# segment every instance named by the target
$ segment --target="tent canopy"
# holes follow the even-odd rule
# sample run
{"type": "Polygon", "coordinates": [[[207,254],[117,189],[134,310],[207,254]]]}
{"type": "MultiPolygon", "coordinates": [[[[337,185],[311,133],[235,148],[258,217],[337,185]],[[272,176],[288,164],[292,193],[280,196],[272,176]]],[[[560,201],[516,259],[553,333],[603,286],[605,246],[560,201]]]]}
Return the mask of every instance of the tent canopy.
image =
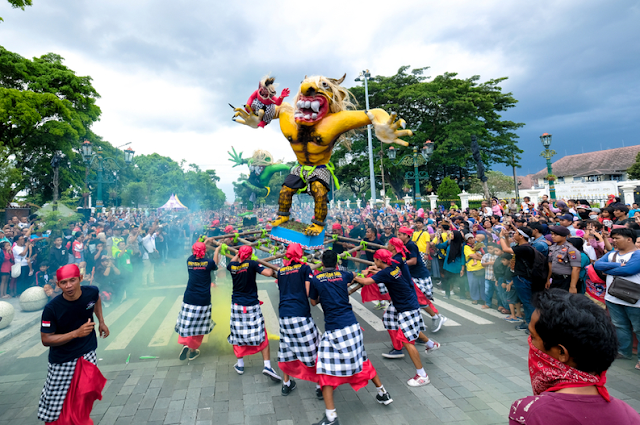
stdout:
{"type": "Polygon", "coordinates": [[[167,202],[162,206],[157,209],[178,210],[187,210],[188,208],[181,203],[177,196],[178,195],[172,194],[167,202]]]}
{"type": "MultiPolygon", "coordinates": [[[[58,201],[57,206],[57,210],[59,214],[65,217],[68,217],[76,213],[78,211],[74,211],[65,205],[58,201]]],[[[37,215],[42,216],[53,211],[53,205],[49,203],[45,203],[36,213],[37,215]]]]}

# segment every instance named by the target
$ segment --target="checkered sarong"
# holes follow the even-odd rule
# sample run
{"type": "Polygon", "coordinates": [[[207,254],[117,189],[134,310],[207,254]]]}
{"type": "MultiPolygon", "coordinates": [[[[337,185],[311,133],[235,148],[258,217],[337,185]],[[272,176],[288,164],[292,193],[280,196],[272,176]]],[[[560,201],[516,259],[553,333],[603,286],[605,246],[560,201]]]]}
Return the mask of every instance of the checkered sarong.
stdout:
{"type": "Polygon", "coordinates": [[[278,362],[288,362],[298,360],[309,367],[315,367],[319,340],[319,331],[311,317],[286,317],[279,319],[280,329],[280,340],[278,354],[278,362]]]}
{"type": "Polygon", "coordinates": [[[209,334],[213,329],[215,325],[211,318],[211,314],[212,308],[211,304],[204,306],[192,305],[183,302],[182,307],[179,313],[175,327],[175,331],[182,337],[196,336],[209,334]]]}
{"type": "Polygon", "coordinates": [[[367,355],[363,343],[363,337],[361,329],[358,323],[343,328],[325,332],[322,337],[319,344],[316,371],[319,374],[342,377],[346,377],[355,375],[363,370],[363,364],[367,359],[367,355]]]}
{"type": "MultiPolygon", "coordinates": [[[[60,364],[48,363],[48,372],[44,387],[40,396],[38,410],[38,419],[47,422],[53,422],[58,420],[68,391],[73,377],[78,359],[60,364]]],[[[97,359],[96,351],[91,351],[83,356],[88,361],[96,365],[97,359]]]]}
{"type": "Polygon", "coordinates": [[[383,282],[378,282],[377,285],[379,289],[381,295],[388,294],[388,290],[383,282]]]}
{"type": "Polygon", "coordinates": [[[230,334],[227,339],[230,344],[238,346],[256,346],[262,344],[265,339],[265,322],[259,304],[252,306],[244,306],[232,304],[231,308],[230,323],[230,334]]]}
{"type": "Polygon", "coordinates": [[[276,109],[276,105],[273,104],[269,105],[264,105],[261,101],[256,98],[252,101],[251,108],[257,116],[259,109],[264,109],[265,112],[262,119],[266,123],[264,124],[269,124],[272,120],[275,115],[276,109]]]}
{"type": "Polygon", "coordinates": [[[413,280],[417,286],[420,290],[424,294],[426,298],[433,301],[433,294],[432,292],[433,288],[433,284],[431,278],[432,277],[424,278],[415,278],[414,276],[413,280]]]}
{"type": "Polygon", "coordinates": [[[401,329],[408,341],[413,341],[417,339],[421,331],[426,331],[426,327],[420,313],[419,309],[406,311],[400,313],[396,310],[395,306],[391,303],[384,312],[383,317],[383,323],[386,330],[394,330],[401,329]]]}
{"type": "MultiPolygon", "coordinates": [[[[316,167],[313,172],[309,173],[307,172],[303,172],[304,181],[308,182],[312,177],[316,177],[321,181],[329,188],[331,187],[331,181],[332,177],[330,171],[325,167],[316,167]]],[[[291,169],[290,174],[300,177],[301,170],[301,166],[299,164],[291,169]]],[[[307,192],[310,193],[310,187],[311,186],[307,185],[307,192]]]]}

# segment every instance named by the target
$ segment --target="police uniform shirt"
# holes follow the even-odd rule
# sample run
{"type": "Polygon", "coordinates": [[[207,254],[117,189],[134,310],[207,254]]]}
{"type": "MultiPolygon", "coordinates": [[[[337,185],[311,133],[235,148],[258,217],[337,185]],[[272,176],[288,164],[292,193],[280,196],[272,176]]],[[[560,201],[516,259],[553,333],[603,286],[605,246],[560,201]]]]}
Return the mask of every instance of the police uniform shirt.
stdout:
{"type": "Polygon", "coordinates": [[[277,276],[277,281],[280,293],[279,312],[279,317],[311,317],[310,308],[307,296],[306,287],[306,282],[310,282],[313,276],[311,268],[306,264],[292,262],[289,266],[284,266],[279,269],[277,276]]]}
{"type": "Polygon", "coordinates": [[[571,275],[573,267],[581,268],[581,254],[576,248],[569,243],[565,243],[560,245],[553,245],[549,247],[549,251],[548,260],[551,265],[552,274],[559,275],[571,275]]]}

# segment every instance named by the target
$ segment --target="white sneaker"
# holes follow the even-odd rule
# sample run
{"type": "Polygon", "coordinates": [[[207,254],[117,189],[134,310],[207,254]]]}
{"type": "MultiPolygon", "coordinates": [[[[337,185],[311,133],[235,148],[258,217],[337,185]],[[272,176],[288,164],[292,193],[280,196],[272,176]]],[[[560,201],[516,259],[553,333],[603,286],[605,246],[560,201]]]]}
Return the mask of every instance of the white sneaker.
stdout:
{"type": "Polygon", "coordinates": [[[434,341],[433,340],[434,344],[433,347],[429,348],[427,345],[427,348],[425,350],[426,353],[429,354],[436,350],[437,350],[440,348],[440,344],[438,342],[434,341]]]}
{"type": "Polygon", "coordinates": [[[413,378],[407,381],[407,384],[412,387],[418,387],[422,386],[427,385],[431,382],[428,376],[422,377],[417,374],[415,374],[417,375],[413,378]]]}
{"type": "Polygon", "coordinates": [[[432,332],[435,333],[439,331],[444,323],[448,320],[447,317],[443,316],[442,314],[438,314],[437,318],[434,317],[432,320],[433,326],[432,332]]]}

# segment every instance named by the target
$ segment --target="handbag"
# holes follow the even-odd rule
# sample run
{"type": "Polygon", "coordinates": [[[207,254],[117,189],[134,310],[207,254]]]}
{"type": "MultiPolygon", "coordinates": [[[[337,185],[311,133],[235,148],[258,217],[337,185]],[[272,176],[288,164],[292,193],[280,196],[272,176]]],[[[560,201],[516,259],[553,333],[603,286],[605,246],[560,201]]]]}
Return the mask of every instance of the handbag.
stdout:
{"type": "MultiPolygon", "coordinates": [[[[613,296],[631,304],[637,303],[640,298],[640,284],[629,280],[619,276],[615,276],[607,292],[612,296],[613,296]]],[[[613,256],[613,262],[616,262],[618,252],[615,252],[613,256]]]]}
{"type": "Polygon", "coordinates": [[[11,276],[12,278],[16,278],[20,277],[21,273],[21,267],[23,267],[19,264],[13,264],[11,267],[11,276]]]}

